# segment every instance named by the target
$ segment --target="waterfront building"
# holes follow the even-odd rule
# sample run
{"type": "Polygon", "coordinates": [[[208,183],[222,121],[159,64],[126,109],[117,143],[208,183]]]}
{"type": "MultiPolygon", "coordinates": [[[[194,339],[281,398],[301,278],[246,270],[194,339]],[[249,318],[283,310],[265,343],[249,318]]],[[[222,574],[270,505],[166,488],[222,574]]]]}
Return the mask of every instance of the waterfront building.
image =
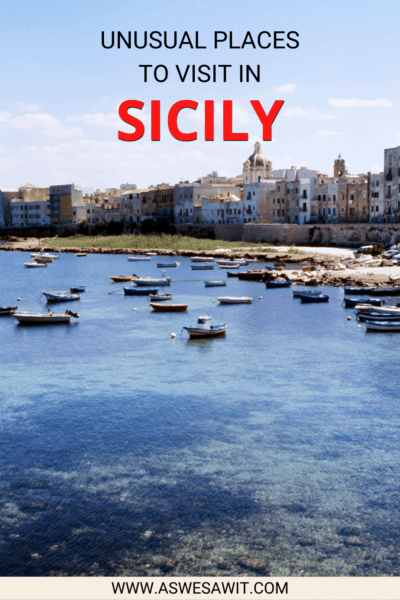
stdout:
{"type": "Polygon", "coordinates": [[[391,217],[387,211],[385,214],[385,200],[384,196],[385,188],[385,180],[384,173],[382,172],[378,174],[371,174],[369,171],[368,175],[369,187],[369,222],[381,223],[390,222],[385,220],[391,217]]]}
{"type": "Polygon", "coordinates": [[[384,150],[384,202],[385,222],[400,222],[400,146],[384,150]]]}
{"type": "Polygon", "coordinates": [[[319,171],[311,170],[304,166],[297,169],[296,166],[293,166],[289,169],[280,169],[272,171],[272,178],[275,179],[280,180],[284,179],[288,181],[297,181],[301,179],[308,179],[321,177],[322,178],[328,175],[319,171]]]}
{"type": "Polygon", "coordinates": [[[73,222],[73,206],[82,205],[82,191],[75,189],[75,184],[66,184],[64,185],[54,185],[50,186],[49,191],[48,216],[51,225],[70,224],[73,222]]]}
{"type": "Polygon", "coordinates": [[[26,202],[17,198],[10,199],[10,225],[14,227],[39,226],[49,224],[49,219],[47,215],[47,200],[26,202]]]}
{"type": "Polygon", "coordinates": [[[135,184],[131,184],[127,183],[125,184],[121,184],[120,187],[120,192],[126,192],[128,191],[137,189],[137,185],[135,184]]]}
{"type": "MultiPolygon", "coordinates": [[[[201,197],[201,207],[198,207],[198,211],[201,216],[201,223],[208,224],[240,224],[244,222],[245,208],[245,201],[233,195],[228,198],[216,197],[211,199],[206,197],[201,197]]],[[[197,211],[195,211],[195,219],[196,215],[197,211]]]]}
{"type": "Polygon", "coordinates": [[[241,198],[241,186],[228,182],[227,178],[219,178],[216,172],[213,172],[213,177],[209,176],[202,178],[192,183],[186,182],[182,182],[174,186],[174,213],[175,223],[179,224],[186,223],[202,223],[201,211],[195,209],[202,207],[202,198],[208,198],[209,200],[218,199],[223,199],[228,202],[231,196],[241,198]],[[216,179],[223,180],[217,183],[216,179]]]}
{"type": "Polygon", "coordinates": [[[272,178],[272,163],[261,151],[261,142],[256,142],[254,146],[254,153],[247,159],[243,165],[243,184],[247,184],[259,182],[263,179],[268,179],[272,178]]]}

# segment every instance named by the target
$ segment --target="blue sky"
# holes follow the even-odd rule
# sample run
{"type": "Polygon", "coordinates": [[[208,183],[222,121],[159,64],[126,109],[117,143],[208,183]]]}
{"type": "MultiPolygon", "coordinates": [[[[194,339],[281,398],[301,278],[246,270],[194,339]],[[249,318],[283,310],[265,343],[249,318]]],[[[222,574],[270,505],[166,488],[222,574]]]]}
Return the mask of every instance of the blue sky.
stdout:
{"type": "Polygon", "coordinates": [[[333,159],[341,152],[351,173],[382,170],[384,148],[400,145],[400,131],[397,23],[400,15],[399,4],[391,1],[375,2],[342,1],[323,3],[309,0],[253,3],[222,0],[195,2],[140,2],[136,0],[86,0],[55,3],[49,0],[23,1],[14,4],[2,2],[0,25],[1,62],[0,131],[0,189],[12,188],[29,182],[41,186],[69,182],[97,188],[118,187],[122,183],[135,183],[140,187],[163,182],[175,183],[182,178],[192,180],[216,169],[221,175],[238,175],[256,140],[261,140],[261,125],[250,104],[250,100],[259,99],[267,112],[277,99],[286,101],[273,126],[273,142],[263,142],[263,151],[272,160],[274,169],[303,165],[332,174],[333,159]],[[179,37],[187,30],[193,40],[196,30],[206,50],[102,49],[100,33],[104,30],[109,39],[112,31],[128,32],[177,31],[179,37]],[[298,49],[230,49],[226,44],[213,49],[213,31],[231,31],[236,45],[241,43],[249,30],[254,37],[264,31],[298,31],[300,44],[298,49]],[[128,143],[117,140],[118,129],[131,130],[118,117],[118,105],[127,98],[145,102],[142,116],[147,130],[141,141],[128,143]],[[188,64],[232,64],[227,83],[180,83],[176,75],[175,64],[183,68],[188,64]],[[178,120],[183,131],[198,130],[198,141],[185,143],[174,140],[167,129],[167,113],[172,104],[181,98],[199,101],[198,111],[183,111],[178,120]],[[234,130],[249,132],[249,142],[223,142],[221,128],[221,100],[234,101],[234,130]],[[202,112],[205,99],[217,102],[215,142],[204,142],[202,112]],[[150,142],[149,112],[151,99],[162,101],[162,133],[160,142],[150,142]],[[167,65],[170,77],[165,83],[145,82],[139,64],[167,65]],[[261,65],[261,82],[239,83],[237,73],[240,64],[261,65]]]}

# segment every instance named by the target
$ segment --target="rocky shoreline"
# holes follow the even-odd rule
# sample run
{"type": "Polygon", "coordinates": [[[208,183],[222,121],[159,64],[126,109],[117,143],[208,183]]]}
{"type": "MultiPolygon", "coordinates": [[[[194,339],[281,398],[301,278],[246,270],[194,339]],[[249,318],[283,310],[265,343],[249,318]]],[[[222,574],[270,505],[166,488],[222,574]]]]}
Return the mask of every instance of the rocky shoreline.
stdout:
{"type": "MultiPolygon", "coordinates": [[[[311,271],[296,270],[283,268],[278,271],[248,268],[247,276],[239,278],[256,281],[265,280],[272,280],[278,277],[291,280],[298,285],[323,286],[366,285],[393,285],[395,280],[400,284],[400,267],[348,268],[341,263],[347,251],[339,252],[336,248],[334,253],[325,247],[308,249],[296,248],[296,252],[280,250],[274,251],[255,251],[250,248],[237,250],[221,249],[210,251],[205,251],[158,249],[147,249],[143,250],[128,248],[109,249],[105,248],[79,247],[60,248],[48,245],[45,252],[100,254],[113,254],[122,255],[133,254],[142,255],[153,252],[160,256],[203,256],[211,258],[217,255],[222,258],[253,258],[281,263],[302,264],[306,267],[312,267],[311,271]]],[[[41,240],[41,248],[37,238],[20,238],[9,236],[0,245],[0,250],[11,251],[38,252],[48,240],[41,240]]]]}

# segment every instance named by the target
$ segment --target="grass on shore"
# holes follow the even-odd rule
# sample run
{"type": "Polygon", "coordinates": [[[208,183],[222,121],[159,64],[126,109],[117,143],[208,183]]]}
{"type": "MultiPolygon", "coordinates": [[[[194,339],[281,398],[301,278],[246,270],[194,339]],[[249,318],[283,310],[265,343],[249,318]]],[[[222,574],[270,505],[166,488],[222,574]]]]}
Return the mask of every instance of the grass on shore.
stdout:
{"type": "MultiPolygon", "coordinates": [[[[275,252],[276,248],[269,244],[257,244],[245,242],[227,242],[219,240],[199,239],[185,236],[165,235],[151,237],[142,235],[138,236],[111,236],[107,237],[99,236],[90,236],[76,235],[66,238],[57,238],[50,243],[51,247],[66,248],[76,247],[85,248],[121,249],[144,250],[168,250],[179,251],[183,250],[198,251],[214,251],[218,249],[225,249],[242,250],[260,252],[275,252]]],[[[292,249],[288,251],[294,253],[292,249]]]]}

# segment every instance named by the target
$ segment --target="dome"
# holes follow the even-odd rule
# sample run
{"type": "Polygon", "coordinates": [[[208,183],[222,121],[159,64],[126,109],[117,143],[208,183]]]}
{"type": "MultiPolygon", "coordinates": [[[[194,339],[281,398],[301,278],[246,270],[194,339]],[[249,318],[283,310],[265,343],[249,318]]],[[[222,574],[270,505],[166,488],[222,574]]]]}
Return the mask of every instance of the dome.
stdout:
{"type": "Polygon", "coordinates": [[[256,142],[255,145],[253,154],[247,159],[247,162],[251,164],[249,165],[252,167],[257,167],[268,168],[269,164],[269,160],[268,159],[261,151],[261,146],[260,142],[256,142]]]}

